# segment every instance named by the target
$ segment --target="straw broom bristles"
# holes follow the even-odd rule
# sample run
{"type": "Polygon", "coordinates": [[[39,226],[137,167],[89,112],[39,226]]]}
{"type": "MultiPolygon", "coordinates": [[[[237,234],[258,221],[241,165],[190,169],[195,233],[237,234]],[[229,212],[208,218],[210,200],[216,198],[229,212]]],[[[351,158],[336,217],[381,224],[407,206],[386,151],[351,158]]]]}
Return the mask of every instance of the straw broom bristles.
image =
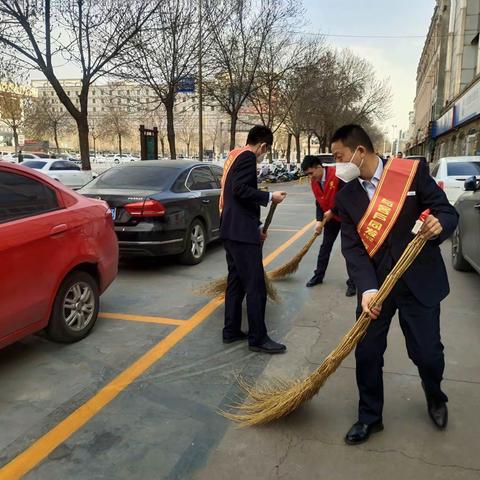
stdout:
{"type": "Polygon", "coordinates": [[[320,231],[315,233],[305,244],[299,252],[290,260],[279,267],[271,271],[267,272],[268,278],[275,281],[282,279],[296,272],[302,259],[306,255],[318,236],[319,236],[325,224],[322,220],[320,231]]]}
{"type": "MultiPolygon", "coordinates": [[[[319,368],[302,381],[286,382],[282,380],[275,380],[269,385],[257,389],[242,380],[238,380],[240,385],[251,398],[244,404],[235,406],[240,413],[221,412],[222,415],[238,423],[242,426],[249,426],[267,423],[285,416],[289,414],[316,395],[330,375],[339,367],[343,360],[351,351],[364,335],[371,321],[368,314],[362,313],[357,321],[333,352],[328,355],[319,368]]],[[[371,308],[378,304],[382,304],[394,287],[396,283],[421,251],[427,241],[418,233],[415,238],[411,241],[395,266],[385,280],[370,306],[371,308]]]]}

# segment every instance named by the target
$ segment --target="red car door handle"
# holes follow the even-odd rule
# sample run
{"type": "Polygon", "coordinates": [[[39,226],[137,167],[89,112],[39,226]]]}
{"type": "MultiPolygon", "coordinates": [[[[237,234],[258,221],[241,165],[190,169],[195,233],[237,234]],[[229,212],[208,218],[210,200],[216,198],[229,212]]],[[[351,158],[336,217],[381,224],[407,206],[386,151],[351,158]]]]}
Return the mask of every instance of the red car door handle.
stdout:
{"type": "Polygon", "coordinates": [[[65,224],[60,224],[53,227],[50,232],[50,235],[57,235],[65,232],[66,230],[67,232],[67,225],[65,224]]]}

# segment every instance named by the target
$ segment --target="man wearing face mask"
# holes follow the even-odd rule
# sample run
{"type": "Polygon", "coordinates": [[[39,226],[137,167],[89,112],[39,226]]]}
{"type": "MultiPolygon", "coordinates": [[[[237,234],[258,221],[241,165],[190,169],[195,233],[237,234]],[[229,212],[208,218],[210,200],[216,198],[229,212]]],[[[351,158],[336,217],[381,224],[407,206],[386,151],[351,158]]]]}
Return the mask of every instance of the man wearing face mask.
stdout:
{"type": "Polygon", "coordinates": [[[365,335],[356,348],[356,376],[360,396],[357,421],[344,438],[347,444],[358,444],[368,440],[370,434],[383,430],[382,416],[383,404],[383,355],[387,345],[386,338],[392,318],[398,310],[400,323],[406,342],[408,355],[417,367],[427,402],[427,411],[434,424],[441,429],[446,427],[448,418],[447,397],[441,388],[444,365],[443,347],[440,336],[440,302],[449,294],[449,284],[439,245],[453,233],[458,221],[458,215],[429,173],[427,166],[418,161],[394,158],[387,162],[374,154],[372,142],[366,132],[359,125],[347,125],[337,130],[332,138],[332,152],[337,162],[337,176],[348,184],[338,193],[336,203],[341,219],[342,250],[358,290],[357,316],[366,311],[373,318],[365,335]],[[429,241],[382,305],[374,308],[368,308],[379,288],[413,237],[411,230],[419,216],[427,208],[431,213],[424,223],[421,234],[429,241]]]}
{"type": "MultiPolygon", "coordinates": [[[[311,178],[311,186],[316,202],[316,232],[320,233],[322,226],[322,221],[324,222],[323,233],[323,241],[318,255],[317,264],[313,277],[307,282],[306,286],[311,287],[323,283],[324,278],[329,261],[332,249],[340,231],[340,221],[335,206],[335,198],[339,190],[344,187],[344,183],[335,176],[335,167],[321,164],[320,158],[313,155],[306,155],[302,163],[302,170],[311,178]]],[[[350,297],[356,295],[356,288],[349,276],[347,283],[346,297],[350,297]]]]}
{"type": "Polygon", "coordinates": [[[228,281],[225,299],[225,325],[223,331],[223,342],[228,343],[248,339],[250,350],[267,353],[282,353],[286,350],[285,346],[270,339],[265,324],[265,310],[267,297],[262,258],[262,246],[267,236],[263,233],[260,218],[260,206],[266,207],[270,201],[280,203],[286,198],[286,192],[278,191],[272,193],[260,191],[257,184],[257,163],[261,163],[265,155],[271,148],[273,141],[273,134],[269,128],[262,126],[255,126],[249,131],[246,147],[231,151],[225,163],[220,201],[221,218],[220,233],[225,248],[228,267],[228,281]],[[246,295],[249,331],[247,335],[241,331],[242,313],[242,302],[246,295]]]}

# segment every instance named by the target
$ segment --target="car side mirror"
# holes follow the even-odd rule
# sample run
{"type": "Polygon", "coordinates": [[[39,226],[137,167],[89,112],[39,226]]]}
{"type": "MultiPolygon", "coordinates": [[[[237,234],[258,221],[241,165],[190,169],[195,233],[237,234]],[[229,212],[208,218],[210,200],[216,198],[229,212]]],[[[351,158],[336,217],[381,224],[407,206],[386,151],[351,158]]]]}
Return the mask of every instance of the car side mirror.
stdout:
{"type": "Polygon", "coordinates": [[[466,191],[470,191],[475,192],[477,189],[477,180],[476,176],[470,176],[464,183],[464,190],[466,191]]]}

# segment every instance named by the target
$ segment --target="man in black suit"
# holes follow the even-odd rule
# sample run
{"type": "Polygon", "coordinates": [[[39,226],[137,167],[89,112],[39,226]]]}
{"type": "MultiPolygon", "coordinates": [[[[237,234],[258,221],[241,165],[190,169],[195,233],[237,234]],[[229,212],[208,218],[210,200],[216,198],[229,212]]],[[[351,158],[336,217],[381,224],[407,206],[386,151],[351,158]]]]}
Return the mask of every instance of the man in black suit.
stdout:
{"type": "Polygon", "coordinates": [[[344,438],[348,444],[357,444],[366,441],[372,433],[382,430],[383,388],[383,355],[387,345],[386,338],[392,318],[398,309],[400,324],[406,340],[408,355],[418,368],[427,401],[428,413],[437,428],[445,428],[448,418],[447,397],[441,388],[444,366],[444,357],[440,334],[440,303],[449,293],[448,278],[439,245],[451,235],[458,223],[458,215],[429,173],[427,166],[422,163],[418,165],[401,211],[393,227],[378,251],[370,257],[356,229],[365,213],[381,179],[386,163],[374,154],[372,142],[364,130],[355,124],[339,128],[332,138],[332,151],[337,162],[337,174],[349,183],[337,194],[336,202],[342,223],[342,250],[358,290],[357,316],[367,311],[373,319],[364,338],[358,344],[356,350],[356,376],[360,396],[358,419],[344,438]],[[420,254],[398,283],[383,305],[370,309],[369,304],[374,298],[378,289],[413,237],[411,231],[420,214],[430,208],[431,214],[426,220],[420,233],[429,240],[420,254]]]}
{"type": "Polygon", "coordinates": [[[248,338],[241,330],[242,312],[242,302],[246,295],[248,322],[249,326],[248,339],[250,350],[268,353],[283,353],[287,347],[270,339],[265,324],[265,310],[267,296],[262,258],[262,246],[267,237],[261,228],[260,215],[260,206],[267,206],[270,201],[280,204],[285,198],[287,193],[278,191],[271,193],[260,191],[257,184],[257,163],[260,163],[273,142],[273,134],[269,128],[262,126],[256,126],[249,131],[246,147],[231,152],[225,164],[220,205],[222,211],[220,233],[225,248],[228,267],[228,281],[225,299],[225,325],[223,331],[223,342],[228,343],[248,338]]]}

